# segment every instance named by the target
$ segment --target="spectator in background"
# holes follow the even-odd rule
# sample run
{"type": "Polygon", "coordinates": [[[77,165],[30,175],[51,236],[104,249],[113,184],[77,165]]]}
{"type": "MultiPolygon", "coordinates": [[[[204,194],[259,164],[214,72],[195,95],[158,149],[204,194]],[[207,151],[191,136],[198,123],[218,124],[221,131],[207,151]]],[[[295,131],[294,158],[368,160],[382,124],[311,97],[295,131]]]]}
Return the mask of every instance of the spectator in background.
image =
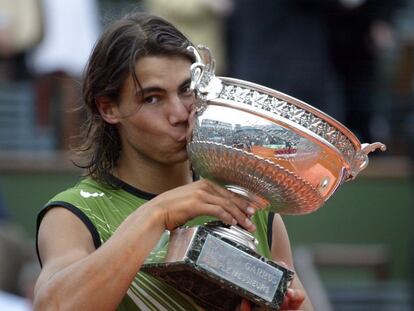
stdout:
{"type": "Polygon", "coordinates": [[[23,266],[18,276],[21,295],[17,295],[4,291],[0,288],[0,310],[5,311],[29,311],[33,310],[33,304],[34,286],[40,271],[40,268],[38,263],[34,261],[27,261],[23,266]]]}
{"type": "Polygon", "coordinates": [[[42,37],[43,31],[40,4],[40,0],[0,0],[0,80],[5,81],[26,79],[29,76],[25,58],[26,54],[34,47],[38,44],[42,37]]]}
{"type": "Polygon", "coordinates": [[[374,104],[375,85],[378,72],[378,58],[380,51],[392,45],[392,21],[393,13],[403,4],[404,0],[339,0],[329,13],[329,38],[330,58],[340,83],[344,105],[344,122],[359,138],[363,142],[368,142],[375,138],[375,133],[372,133],[372,118],[376,108],[374,104]]]}
{"type": "Polygon", "coordinates": [[[34,291],[34,286],[40,271],[40,266],[35,260],[35,256],[34,249],[31,242],[27,242],[27,240],[19,226],[10,221],[7,210],[0,193],[0,311],[27,311],[32,310],[32,306],[34,291]]]}
{"type": "MultiPolygon", "coordinates": [[[[394,99],[392,124],[394,125],[392,135],[393,141],[393,148],[404,154],[408,153],[410,161],[410,175],[412,182],[414,177],[414,80],[414,2],[407,0],[407,5],[397,13],[396,20],[398,34],[397,41],[396,58],[394,71],[393,98],[394,99]]],[[[411,307],[414,311],[414,268],[411,263],[409,270],[409,275],[411,299],[411,307]]],[[[411,225],[410,236],[410,245],[408,262],[414,263],[414,227],[411,225]]],[[[409,218],[414,219],[412,209],[409,218]]]]}
{"type": "Polygon", "coordinates": [[[391,125],[393,125],[392,132],[392,147],[395,154],[409,154],[412,160],[414,160],[414,65],[414,2],[411,1],[404,7],[397,12],[395,20],[396,24],[397,39],[395,53],[395,65],[393,73],[393,100],[391,125]]]}
{"type": "Polygon", "coordinates": [[[309,0],[262,0],[258,2],[249,0],[239,0],[234,2],[234,11],[229,20],[228,29],[229,62],[230,66],[229,75],[236,78],[247,80],[264,85],[298,98],[314,106],[331,113],[336,108],[332,104],[333,77],[328,57],[326,19],[333,1],[309,0]]]}
{"type": "Polygon", "coordinates": [[[389,46],[392,36],[391,20],[394,10],[401,6],[404,0],[263,0],[259,3],[247,0],[240,0],[235,3],[234,13],[229,20],[230,75],[262,84],[296,97],[324,111],[343,122],[354,131],[362,141],[371,141],[370,126],[371,116],[376,107],[372,104],[378,52],[380,48],[389,46]]]}
{"type": "Polygon", "coordinates": [[[223,28],[226,17],[231,13],[233,6],[233,0],[145,0],[144,2],[148,11],[156,15],[164,17],[177,27],[181,31],[196,45],[201,44],[205,45],[210,48],[216,61],[216,73],[222,76],[225,72],[227,62],[225,56],[226,52],[225,37],[224,39],[225,32],[223,28]]]}
{"type": "Polygon", "coordinates": [[[27,242],[26,238],[21,228],[9,221],[0,223],[0,290],[8,292],[17,295],[24,295],[22,289],[18,281],[18,277],[22,268],[26,262],[34,258],[34,250],[31,243],[27,242]]]}
{"type": "Polygon", "coordinates": [[[34,257],[25,262],[21,268],[18,277],[18,283],[21,295],[26,299],[27,303],[31,306],[33,305],[34,295],[34,290],[36,282],[41,270],[40,265],[34,257]]]}
{"type": "Polygon", "coordinates": [[[69,149],[72,143],[76,143],[70,139],[77,135],[81,122],[81,117],[79,113],[74,111],[78,105],[80,95],[77,78],[80,78],[92,48],[99,34],[98,7],[96,0],[42,0],[42,4],[44,20],[44,36],[42,41],[30,56],[30,65],[36,77],[37,99],[37,120],[39,127],[47,131],[52,129],[57,135],[58,147],[63,150],[69,149]]]}
{"type": "Polygon", "coordinates": [[[28,242],[19,226],[10,221],[9,215],[0,192],[0,311],[29,311],[33,309],[32,307],[35,283],[40,272],[40,266],[35,260],[35,256],[34,249],[31,242],[28,242]]]}

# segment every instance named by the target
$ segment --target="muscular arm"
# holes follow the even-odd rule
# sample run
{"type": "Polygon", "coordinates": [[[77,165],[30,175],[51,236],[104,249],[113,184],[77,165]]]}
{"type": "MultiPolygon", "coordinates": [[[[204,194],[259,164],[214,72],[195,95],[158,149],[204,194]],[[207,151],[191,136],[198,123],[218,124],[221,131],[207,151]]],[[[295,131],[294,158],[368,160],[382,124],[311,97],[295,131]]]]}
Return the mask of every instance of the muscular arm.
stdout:
{"type": "MultiPolygon", "coordinates": [[[[277,262],[282,262],[286,264],[288,268],[294,271],[294,266],[290,243],[287,231],[283,221],[279,214],[275,214],[273,221],[272,228],[272,247],[271,249],[272,259],[277,262]]],[[[301,310],[308,311],[312,311],[314,310],[311,303],[301,282],[297,274],[295,276],[290,287],[290,288],[302,290],[305,294],[305,299],[299,308],[301,310]]]]}
{"type": "Polygon", "coordinates": [[[90,233],[79,219],[70,212],[62,208],[54,208],[45,215],[39,230],[39,250],[43,263],[43,268],[35,289],[35,310],[115,310],[126,292],[136,273],[148,254],[155,245],[164,230],[163,224],[156,219],[162,216],[157,214],[156,210],[151,211],[143,206],[127,218],[110,239],[95,251],[90,233]]]}

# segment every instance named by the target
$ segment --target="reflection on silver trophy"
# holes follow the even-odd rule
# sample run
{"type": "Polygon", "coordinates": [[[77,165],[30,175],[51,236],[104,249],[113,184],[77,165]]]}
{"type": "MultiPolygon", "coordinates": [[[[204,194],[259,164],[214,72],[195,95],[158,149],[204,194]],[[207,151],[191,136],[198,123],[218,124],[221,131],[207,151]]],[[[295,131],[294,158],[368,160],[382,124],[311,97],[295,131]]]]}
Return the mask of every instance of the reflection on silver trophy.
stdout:
{"type": "MultiPolygon", "coordinates": [[[[341,184],[354,179],[368,164],[368,154],[378,148],[385,152],[385,145],[379,143],[361,144],[354,134],[343,125],[323,112],[297,99],[271,89],[245,81],[214,76],[214,60],[206,47],[190,48],[197,60],[191,66],[192,86],[197,96],[197,114],[191,125],[191,137],[186,148],[194,171],[202,177],[210,179],[236,193],[249,199],[257,210],[265,209],[280,214],[299,215],[313,212],[322,206],[341,184]]],[[[232,310],[243,297],[260,306],[278,310],[294,273],[259,254],[256,247],[257,242],[251,234],[236,226],[229,226],[219,222],[212,222],[201,226],[177,229],[171,233],[169,249],[164,262],[144,264],[143,270],[163,280],[191,296],[208,310],[232,310]]]]}

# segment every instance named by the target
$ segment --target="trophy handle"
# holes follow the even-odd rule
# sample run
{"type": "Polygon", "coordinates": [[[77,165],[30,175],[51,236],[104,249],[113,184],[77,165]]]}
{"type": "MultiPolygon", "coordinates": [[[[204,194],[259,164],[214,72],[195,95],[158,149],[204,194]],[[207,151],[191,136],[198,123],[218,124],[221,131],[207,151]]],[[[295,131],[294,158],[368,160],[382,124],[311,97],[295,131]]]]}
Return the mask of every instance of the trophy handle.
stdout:
{"type": "Polygon", "coordinates": [[[198,45],[196,49],[194,46],[188,46],[187,49],[189,51],[193,54],[195,58],[195,62],[191,66],[191,78],[190,89],[194,91],[196,95],[201,101],[200,105],[204,105],[205,102],[219,97],[220,94],[223,89],[223,85],[221,79],[215,76],[215,61],[208,47],[202,45],[198,45]]]}
{"type": "Polygon", "coordinates": [[[201,58],[201,56],[198,52],[196,48],[192,46],[187,47],[187,49],[193,54],[195,58],[195,62],[191,65],[190,69],[191,73],[191,78],[190,89],[195,91],[197,87],[200,83],[204,70],[205,66],[201,58]]]}
{"type": "Polygon", "coordinates": [[[376,142],[371,144],[365,143],[361,145],[361,149],[359,153],[357,154],[356,155],[354,162],[351,168],[350,174],[346,180],[347,181],[355,179],[358,174],[368,166],[369,161],[368,154],[376,150],[376,149],[380,149],[382,152],[386,151],[386,145],[382,143],[378,142],[376,142]]]}

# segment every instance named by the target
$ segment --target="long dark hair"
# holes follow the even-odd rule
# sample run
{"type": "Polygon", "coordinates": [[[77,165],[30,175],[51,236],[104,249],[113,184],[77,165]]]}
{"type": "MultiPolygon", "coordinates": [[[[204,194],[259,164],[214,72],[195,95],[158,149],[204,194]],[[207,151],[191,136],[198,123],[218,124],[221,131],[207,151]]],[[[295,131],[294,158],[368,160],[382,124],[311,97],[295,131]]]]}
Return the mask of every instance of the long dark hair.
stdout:
{"type": "Polygon", "coordinates": [[[191,43],[176,27],[159,17],[142,13],[132,13],[110,24],[103,33],[94,48],[85,71],[82,89],[83,93],[83,107],[86,111],[87,118],[82,129],[83,144],[77,149],[80,159],[75,165],[86,170],[84,174],[106,184],[112,185],[110,174],[117,164],[122,147],[120,138],[116,127],[104,121],[95,105],[98,98],[104,98],[112,102],[117,103],[119,99],[121,89],[127,77],[131,76],[137,88],[140,86],[135,69],[136,60],[146,56],[167,55],[181,55],[193,60],[193,56],[186,49],[191,43]]]}

